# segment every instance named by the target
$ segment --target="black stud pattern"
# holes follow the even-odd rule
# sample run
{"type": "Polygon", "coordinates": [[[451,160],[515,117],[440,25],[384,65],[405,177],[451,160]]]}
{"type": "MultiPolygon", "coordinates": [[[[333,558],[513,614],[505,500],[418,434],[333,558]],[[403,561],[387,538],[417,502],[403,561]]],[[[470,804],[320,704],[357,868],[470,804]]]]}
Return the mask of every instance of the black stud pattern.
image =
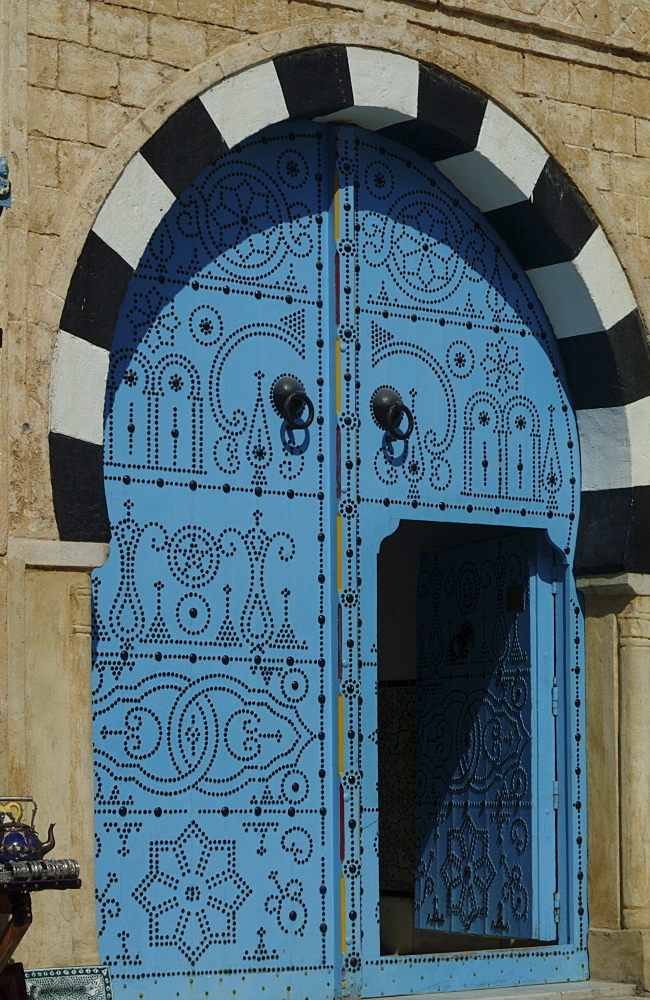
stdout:
{"type": "Polygon", "coordinates": [[[150,240],[123,305],[108,378],[104,464],[113,525],[113,556],[94,581],[96,807],[102,843],[97,862],[103,957],[125,982],[198,972],[213,975],[318,972],[324,992],[331,977],[331,945],[318,928],[335,925],[335,897],[319,891],[332,883],[329,766],[333,736],[330,719],[329,532],[325,484],[331,474],[323,416],[329,403],[323,356],[323,213],[326,192],[321,134],[310,125],[305,133],[266,133],[206,170],[183,194],[150,240]],[[309,428],[289,427],[273,405],[272,387],[282,372],[306,383],[318,417],[309,428]],[[118,910],[136,925],[123,940],[113,918],[118,910]],[[291,942],[300,942],[300,957],[294,957],[291,942]]]}
{"type": "Polygon", "coordinates": [[[407,441],[392,440],[392,434],[378,434],[373,421],[362,424],[360,454],[373,457],[376,482],[363,485],[364,500],[410,510],[433,508],[462,511],[478,519],[541,517],[563,549],[573,551],[578,492],[573,442],[576,435],[557,347],[533,291],[504,248],[443,177],[410,161],[398,147],[386,148],[359,140],[350,158],[359,164],[355,221],[359,231],[361,273],[374,277],[358,286],[355,321],[361,346],[359,368],[367,399],[398,370],[401,385],[393,384],[414,416],[414,428],[407,441]]]}
{"type": "MultiPolygon", "coordinates": [[[[519,539],[464,547],[455,558],[453,552],[428,559],[418,584],[419,604],[418,630],[420,655],[416,717],[417,772],[421,777],[418,792],[418,838],[415,847],[419,865],[416,875],[416,925],[422,927],[436,926],[465,933],[502,934],[520,938],[532,936],[533,892],[533,846],[537,836],[531,779],[532,747],[532,709],[537,697],[532,666],[529,580],[531,559],[519,539]],[[507,594],[514,587],[522,591],[521,613],[508,608],[507,594]]],[[[552,884],[546,902],[551,906],[552,884]]]]}

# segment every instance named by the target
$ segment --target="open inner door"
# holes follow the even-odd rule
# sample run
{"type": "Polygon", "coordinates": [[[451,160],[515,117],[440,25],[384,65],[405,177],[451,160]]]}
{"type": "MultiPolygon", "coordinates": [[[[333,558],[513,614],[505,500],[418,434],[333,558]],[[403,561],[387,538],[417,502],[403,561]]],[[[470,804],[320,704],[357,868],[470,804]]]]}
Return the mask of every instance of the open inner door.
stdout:
{"type": "Polygon", "coordinates": [[[556,824],[553,796],[556,775],[555,718],[553,714],[554,650],[553,560],[551,547],[535,532],[500,533],[495,529],[405,522],[381,546],[378,574],[378,658],[379,843],[382,953],[414,954],[522,946],[557,940],[554,916],[556,824]],[[389,582],[397,576],[402,582],[398,592],[389,582]]]}

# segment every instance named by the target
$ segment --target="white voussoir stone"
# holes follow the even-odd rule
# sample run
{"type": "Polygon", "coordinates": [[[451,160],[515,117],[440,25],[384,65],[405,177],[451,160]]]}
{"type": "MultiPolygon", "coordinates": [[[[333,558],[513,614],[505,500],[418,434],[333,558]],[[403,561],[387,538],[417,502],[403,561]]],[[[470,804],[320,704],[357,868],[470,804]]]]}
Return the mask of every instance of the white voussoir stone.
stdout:
{"type": "Polygon", "coordinates": [[[549,155],[537,139],[513,118],[490,100],[487,105],[475,151],[448,158],[436,164],[440,171],[483,212],[500,208],[529,198],[549,155]]]}
{"type": "Polygon", "coordinates": [[[528,275],[544,306],[558,338],[581,335],[608,329],[635,309],[635,300],[624,272],[602,229],[597,228],[578,255],[572,261],[529,270],[528,275]]]}
{"type": "Polygon", "coordinates": [[[352,46],[347,49],[354,104],[349,108],[340,110],[316,120],[349,122],[374,131],[396,123],[417,118],[418,108],[419,66],[418,61],[401,55],[377,50],[352,46]]]}
{"type": "Polygon", "coordinates": [[[439,162],[435,165],[454,185],[484,213],[530,198],[549,155],[542,145],[517,121],[491,101],[488,101],[476,148],[470,153],[464,153],[439,162]]]}
{"type": "Polygon", "coordinates": [[[174,195],[141,154],[137,153],[129,162],[102,207],[92,228],[94,232],[128,263],[135,269],[138,264],[151,236],[164,215],[175,201],[174,195]]]}
{"type": "Polygon", "coordinates": [[[203,94],[200,99],[227,144],[231,147],[269,125],[284,120],[288,117],[288,111],[274,64],[268,61],[234,75],[222,81],[203,94]]]}
{"type": "Polygon", "coordinates": [[[647,428],[650,424],[650,397],[646,397],[624,406],[596,409],[579,410],[576,414],[580,439],[582,474],[582,489],[587,491],[604,490],[650,485],[650,451],[647,446],[647,428]]]}
{"type": "Polygon", "coordinates": [[[103,444],[103,407],[101,402],[104,397],[109,364],[109,352],[61,329],[57,337],[53,360],[50,393],[50,431],[96,444],[103,444]]]}

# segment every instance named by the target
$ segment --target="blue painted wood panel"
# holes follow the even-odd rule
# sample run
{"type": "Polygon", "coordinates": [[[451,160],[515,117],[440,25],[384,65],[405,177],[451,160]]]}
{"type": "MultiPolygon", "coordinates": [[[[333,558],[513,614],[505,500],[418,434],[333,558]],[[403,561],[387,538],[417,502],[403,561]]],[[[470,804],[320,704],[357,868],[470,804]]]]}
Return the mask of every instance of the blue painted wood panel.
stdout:
{"type": "Polygon", "coordinates": [[[474,207],[439,173],[397,146],[386,147],[365,138],[351,146],[357,187],[355,201],[360,270],[355,288],[361,372],[359,448],[373,472],[364,474],[363,499],[391,505],[410,517],[413,511],[446,511],[449,518],[470,514],[468,521],[501,524],[505,521],[542,527],[560,549],[574,552],[578,488],[577,437],[552,331],[526,277],[474,207]],[[371,392],[384,384],[398,391],[414,415],[414,431],[405,444],[382,435],[370,413],[371,392]]]}
{"type": "Polygon", "coordinates": [[[320,890],[332,884],[335,851],[330,767],[335,729],[331,719],[330,552],[325,537],[330,501],[323,487],[333,476],[322,417],[329,407],[329,390],[316,381],[328,364],[323,301],[329,266],[322,239],[328,188],[320,138],[309,125],[306,133],[259,138],[206,172],[181,196],[156,231],[128,289],[112,354],[106,408],[106,485],[113,530],[112,555],[95,580],[95,752],[97,784],[97,877],[102,955],[132,996],[166,978],[236,976],[255,996],[268,973],[282,990],[305,973],[322,996],[334,991],[334,933],[337,917],[334,895],[320,890]],[[291,429],[274,408],[270,393],[277,378],[289,374],[307,383],[318,417],[307,430],[291,429]]]}
{"type": "Polygon", "coordinates": [[[554,913],[556,833],[553,791],[556,769],[555,724],[552,697],[555,662],[555,635],[552,587],[552,554],[545,548],[538,552],[538,538],[506,537],[497,541],[483,542],[423,557],[418,589],[417,798],[415,918],[421,928],[553,941],[556,936],[554,913]]]}
{"type": "MultiPolygon", "coordinates": [[[[361,778],[358,796],[350,792],[351,850],[358,849],[360,858],[378,857],[380,847],[377,760],[377,561],[382,541],[406,521],[462,523],[496,529],[536,528],[555,547],[560,593],[578,609],[569,569],[575,545],[579,489],[577,431],[552,330],[529,282],[477,210],[430,165],[380,137],[341,128],[338,139],[338,182],[342,222],[338,242],[341,267],[339,340],[341,356],[342,515],[344,548],[355,557],[346,579],[356,616],[342,612],[352,650],[344,657],[343,692],[349,684],[346,723],[361,730],[362,744],[350,742],[347,766],[361,778]],[[371,405],[373,394],[383,386],[398,392],[413,415],[413,430],[407,440],[396,440],[377,423],[371,405]]],[[[585,976],[584,907],[577,902],[584,873],[578,853],[583,850],[566,784],[583,717],[561,718],[560,882],[560,937],[565,949],[546,946],[532,956],[495,949],[469,956],[380,954],[379,865],[364,862],[361,919],[346,929],[353,954],[362,933],[363,996],[530,982],[585,976]]],[[[537,749],[525,752],[536,837],[523,879],[532,904],[517,930],[500,928],[498,906],[475,932],[508,938],[521,933],[546,941],[555,940],[553,765],[539,772],[537,749]]],[[[541,663],[527,706],[531,731],[536,734],[552,709],[548,659],[561,616],[549,608],[549,574],[544,592],[533,594],[547,609],[535,622],[535,643],[541,663]]],[[[581,651],[579,636],[563,632],[557,642],[559,663],[581,651]]],[[[413,858],[415,901],[422,900],[424,868],[413,858]]],[[[434,898],[430,898],[415,919],[425,929],[434,898]]],[[[447,920],[443,929],[466,931],[461,920],[447,920]]],[[[540,573],[549,556],[540,550],[534,561],[540,573]]],[[[389,582],[396,591],[413,583],[396,577],[389,582]]],[[[409,426],[406,413],[398,427],[403,434],[409,426]]],[[[358,899],[359,887],[350,879],[349,890],[358,899]]],[[[395,629],[405,628],[395,616],[395,629]]],[[[509,851],[505,863],[515,865],[509,851]]]]}

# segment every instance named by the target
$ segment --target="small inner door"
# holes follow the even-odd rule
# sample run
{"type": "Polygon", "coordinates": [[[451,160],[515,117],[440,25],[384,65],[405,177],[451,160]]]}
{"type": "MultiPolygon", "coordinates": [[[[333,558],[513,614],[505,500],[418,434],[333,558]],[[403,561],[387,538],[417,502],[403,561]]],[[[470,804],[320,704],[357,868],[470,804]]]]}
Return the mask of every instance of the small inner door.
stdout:
{"type": "Polygon", "coordinates": [[[420,954],[533,945],[533,940],[555,941],[554,896],[556,889],[553,784],[556,776],[555,719],[547,692],[552,690],[554,657],[552,550],[536,533],[522,532],[494,537],[495,530],[403,521],[394,535],[384,540],[378,562],[378,719],[379,838],[381,949],[384,954],[420,954]],[[466,543],[472,535],[484,540],[449,548],[455,536],[466,543]],[[401,587],[390,586],[397,576],[401,587]]]}

